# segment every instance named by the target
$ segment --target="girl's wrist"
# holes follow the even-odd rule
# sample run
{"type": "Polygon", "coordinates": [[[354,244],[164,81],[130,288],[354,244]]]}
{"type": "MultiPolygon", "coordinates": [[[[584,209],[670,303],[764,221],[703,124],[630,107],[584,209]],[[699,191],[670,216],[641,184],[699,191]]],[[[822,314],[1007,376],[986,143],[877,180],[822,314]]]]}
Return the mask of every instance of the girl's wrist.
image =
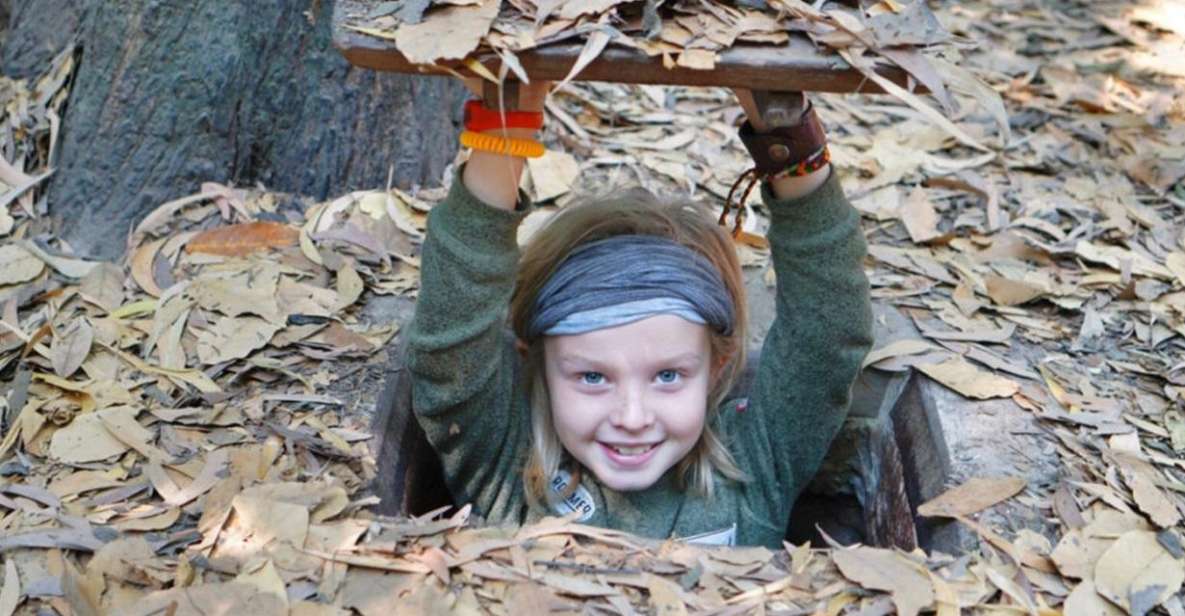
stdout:
{"type": "Polygon", "coordinates": [[[539,135],[539,131],[533,129],[523,128],[495,128],[481,131],[481,133],[495,136],[512,138],[537,140],[539,135]]]}
{"type": "MultiPolygon", "coordinates": [[[[481,201],[499,209],[514,210],[518,203],[518,189],[526,159],[521,157],[476,149],[470,152],[461,180],[473,195],[481,201]]],[[[484,131],[480,134],[513,139],[537,140],[538,130],[523,128],[497,128],[484,131]]]]}
{"type": "Polygon", "coordinates": [[[498,209],[514,210],[518,203],[518,188],[526,159],[483,151],[473,151],[463,169],[461,180],[470,193],[480,201],[498,209]]]}
{"type": "Polygon", "coordinates": [[[770,181],[770,188],[774,196],[780,200],[787,200],[796,199],[810,194],[826,183],[832,171],[832,167],[829,163],[824,166],[806,175],[774,177],[770,181]]]}

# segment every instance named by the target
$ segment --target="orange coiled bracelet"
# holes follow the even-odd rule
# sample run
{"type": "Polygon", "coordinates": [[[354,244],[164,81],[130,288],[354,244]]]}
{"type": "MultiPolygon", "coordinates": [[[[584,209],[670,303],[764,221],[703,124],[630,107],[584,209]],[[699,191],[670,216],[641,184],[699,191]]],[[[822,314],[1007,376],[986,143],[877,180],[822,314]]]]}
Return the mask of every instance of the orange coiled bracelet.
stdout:
{"type": "Polygon", "coordinates": [[[467,130],[460,133],[460,144],[471,149],[524,158],[537,158],[543,156],[546,150],[542,143],[534,140],[505,137],[495,135],[479,133],[467,130]]]}

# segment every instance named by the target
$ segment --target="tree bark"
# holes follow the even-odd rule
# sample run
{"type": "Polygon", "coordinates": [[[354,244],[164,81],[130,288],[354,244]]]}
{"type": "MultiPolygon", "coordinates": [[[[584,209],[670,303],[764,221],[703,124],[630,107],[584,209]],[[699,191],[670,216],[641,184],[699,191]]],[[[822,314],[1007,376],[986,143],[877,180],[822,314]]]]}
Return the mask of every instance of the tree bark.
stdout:
{"type": "Polygon", "coordinates": [[[82,11],[77,0],[5,0],[0,3],[0,11],[3,15],[5,34],[2,53],[0,53],[0,72],[13,79],[35,78],[48,68],[51,62],[61,50],[72,44],[77,35],[82,11]]]}
{"type": "Polygon", "coordinates": [[[351,67],[331,45],[332,0],[254,0],[250,2],[151,0],[12,0],[11,27],[2,56],[6,74],[30,71],[65,45],[78,44],[80,60],[65,115],[55,175],[47,188],[50,213],[62,219],[62,234],[80,254],[113,259],[123,252],[128,229],[160,203],[197,191],[203,180],[265,187],[321,199],[355,189],[385,185],[390,169],[396,185],[435,183],[455,152],[455,134],[464,90],[447,79],[383,74],[351,67]]]}

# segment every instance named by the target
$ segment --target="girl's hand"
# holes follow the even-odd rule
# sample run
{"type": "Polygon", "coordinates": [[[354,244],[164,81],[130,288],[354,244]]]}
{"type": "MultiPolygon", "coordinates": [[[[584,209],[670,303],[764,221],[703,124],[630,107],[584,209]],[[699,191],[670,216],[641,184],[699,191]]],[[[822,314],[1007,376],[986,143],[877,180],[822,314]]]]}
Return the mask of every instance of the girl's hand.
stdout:
{"type": "Polygon", "coordinates": [[[800,92],[794,93],[777,93],[772,96],[767,92],[756,92],[746,89],[734,88],[733,91],[745,114],[750,123],[759,133],[780,126],[789,126],[799,123],[807,107],[806,95],[800,92]]]}
{"type": "MultiPolygon", "coordinates": [[[[523,158],[482,151],[472,151],[464,170],[462,180],[471,193],[480,200],[498,209],[513,210],[517,206],[518,189],[525,162],[523,158]]],[[[515,83],[512,87],[500,86],[479,78],[465,80],[465,86],[482,99],[486,108],[495,109],[505,106],[509,110],[542,112],[549,91],[553,84],[549,82],[539,81],[528,84],[515,83]],[[517,94],[516,100],[508,101],[507,96],[517,94]]],[[[537,139],[536,131],[529,129],[494,129],[488,132],[503,137],[525,139],[537,139]]]]}
{"type": "MultiPolygon", "coordinates": [[[[518,92],[517,100],[508,108],[524,111],[543,111],[546,98],[555,83],[548,81],[535,81],[529,84],[513,83],[518,92]]],[[[485,106],[491,109],[499,108],[501,102],[505,102],[505,95],[510,88],[505,88],[479,77],[465,78],[463,82],[466,87],[475,97],[483,99],[485,106]]]]}
{"type": "MultiPolygon", "coordinates": [[[[760,133],[781,127],[796,126],[802,122],[809,107],[806,95],[800,92],[756,92],[745,89],[733,89],[734,93],[754,130],[760,133]]],[[[770,186],[775,196],[780,199],[794,199],[812,193],[826,182],[831,173],[831,165],[827,164],[808,175],[779,177],[770,181],[770,186]]]]}

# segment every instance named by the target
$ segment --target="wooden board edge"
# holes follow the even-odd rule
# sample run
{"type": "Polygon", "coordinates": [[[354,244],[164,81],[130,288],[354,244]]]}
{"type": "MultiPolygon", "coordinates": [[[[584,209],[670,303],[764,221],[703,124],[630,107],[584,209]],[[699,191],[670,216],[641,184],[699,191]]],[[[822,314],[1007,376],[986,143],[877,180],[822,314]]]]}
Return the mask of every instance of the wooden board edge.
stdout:
{"type": "MultiPolygon", "coordinates": [[[[576,81],[598,81],[639,84],[742,88],[776,91],[851,92],[877,94],[885,92],[837,56],[821,53],[806,38],[794,37],[784,49],[765,46],[737,46],[720,52],[714,70],[700,70],[677,66],[666,69],[661,56],[651,57],[640,51],[612,44],[576,77],[576,81]]],[[[351,65],[369,69],[410,74],[476,76],[474,72],[465,66],[465,60],[446,61],[440,66],[419,65],[411,63],[388,42],[339,26],[344,20],[345,3],[339,3],[334,14],[333,44],[351,65]]],[[[580,51],[580,43],[557,43],[518,54],[518,60],[531,78],[558,81],[566,77],[580,51]]],[[[879,73],[902,87],[908,87],[909,76],[902,68],[887,65],[878,69],[879,73]]],[[[471,55],[493,74],[498,74],[502,62],[495,53],[471,55]]],[[[915,84],[914,92],[927,93],[923,86],[915,84]]]]}

